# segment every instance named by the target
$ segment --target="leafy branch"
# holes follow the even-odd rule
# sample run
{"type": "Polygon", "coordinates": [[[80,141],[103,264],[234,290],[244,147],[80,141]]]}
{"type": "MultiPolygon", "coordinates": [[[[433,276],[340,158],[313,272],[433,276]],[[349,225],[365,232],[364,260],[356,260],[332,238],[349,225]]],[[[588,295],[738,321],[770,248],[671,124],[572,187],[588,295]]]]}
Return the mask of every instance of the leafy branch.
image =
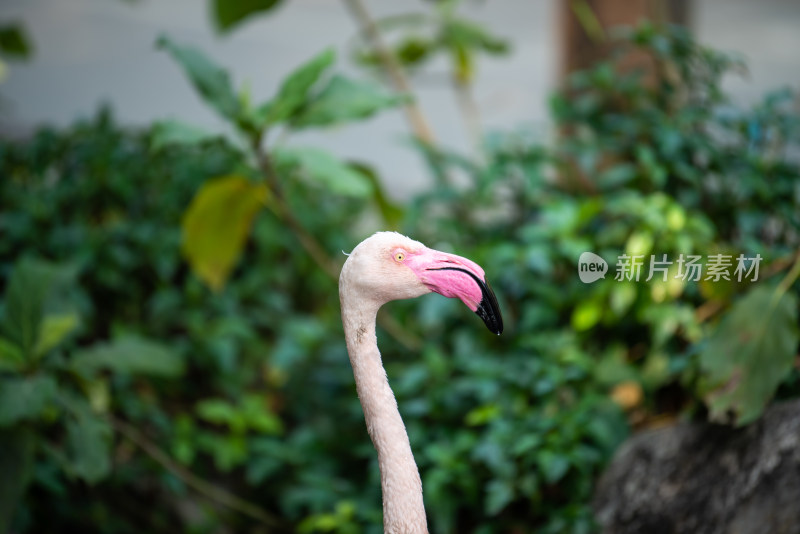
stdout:
{"type": "MultiPolygon", "coordinates": [[[[286,226],[320,269],[333,280],[337,280],[341,263],[332,256],[296,215],[285,194],[284,185],[290,179],[312,181],[335,194],[367,200],[372,196],[377,203],[384,197],[378,186],[357,167],[346,164],[322,149],[310,147],[292,147],[267,142],[275,128],[282,128],[282,137],[305,128],[330,126],[366,118],[381,110],[411,102],[406,95],[389,94],[371,83],[353,80],[330,72],[336,56],[331,49],[327,49],[300,66],[288,75],[273,98],[254,107],[235,95],[229,75],[198,50],[177,44],[163,36],[157,44],[168,51],[181,66],[201,97],[227,121],[245,144],[261,182],[256,184],[240,174],[231,174],[208,181],[199,190],[183,217],[184,252],[194,271],[214,290],[221,290],[240,256],[259,206],[264,206],[286,226]]],[[[163,121],[156,129],[157,149],[172,143],[197,144],[219,136],[199,133],[197,128],[174,121],[163,121]]],[[[379,320],[384,329],[401,344],[412,350],[420,345],[419,340],[386,315],[381,314],[379,320]]]]}
{"type": "MultiPolygon", "coordinates": [[[[384,71],[393,87],[404,92],[411,92],[407,72],[412,74],[437,55],[445,56],[449,66],[447,79],[453,88],[457,105],[461,112],[466,130],[475,151],[482,150],[480,113],[472,89],[477,71],[476,64],[478,54],[498,56],[506,54],[509,49],[508,42],[492,34],[476,22],[457,15],[457,8],[460,2],[451,0],[437,3],[430,13],[413,13],[390,16],[376,21],[372,18],[361,0],[343,0],[358,24],[366,45],[354,55],[362,65],[377,67],[384,71]],[[384,34],[393,30],[403,32],[395,38],[396,44],[388,45],[384,34]]],[[[409,106],[407,110],[412,128],[419,141],[430,148],[434,148],[433,140],[422,133],[416,115],[418,108],[409,106]]]]}

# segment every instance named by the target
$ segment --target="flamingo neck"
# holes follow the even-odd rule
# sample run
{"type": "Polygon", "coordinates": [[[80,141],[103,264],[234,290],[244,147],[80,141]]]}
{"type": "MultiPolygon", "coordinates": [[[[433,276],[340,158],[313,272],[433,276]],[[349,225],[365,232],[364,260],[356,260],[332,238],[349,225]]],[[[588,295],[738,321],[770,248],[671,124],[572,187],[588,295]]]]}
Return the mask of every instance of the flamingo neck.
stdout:
{"type": "Polygon", "coordinates": [[[342,316],[347,347],[354,374],[357,391],[364,413],[368,432],[377,451],[383,498],[383,521],[385,534],[428,534],[427,524],[423,501],[421,480],[411,449],[408,436],[393,393],[389,385],[378,348],[375,327],[376,316],[380,304],[366,302],[360,299],[350,300],[346,291],[341,291],[342,316]]]}

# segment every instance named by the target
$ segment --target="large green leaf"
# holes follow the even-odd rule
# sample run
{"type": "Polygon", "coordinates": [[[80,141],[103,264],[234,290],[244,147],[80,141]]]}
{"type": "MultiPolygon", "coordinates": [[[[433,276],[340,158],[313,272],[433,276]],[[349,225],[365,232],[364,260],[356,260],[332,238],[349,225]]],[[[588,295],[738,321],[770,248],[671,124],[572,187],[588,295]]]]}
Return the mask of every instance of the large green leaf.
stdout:
{"type": "Polygon", "coordinates": [[[0,532],[10,532],[11,524],[18,504],[24,495],[31,478],[35,455],[36,437],[31,426],[21,425],[16,427],[0,431],[0,443],[2,443],[2,454],[0,454],[0,532]]]}
{"type": "Polygon", "coordinates": [[[793,293],[778,294],[772,287],[759,286],[735,303],[722,319],[711,335],[700,355],[700,365],[705,377],[704,397],[710,411],[710,419],[725,422],[731,414],[736,425],[744,425],[758,418],[782,381],[791,370],[798,349],[797,300],[793,293]]]}
{"type": "Polygon", "coordinates": [[[102,370],[108,370],[119,373],[141,374],[171,378],[179,376],[184,372],[184,362],[180,355],[166,346],[140,337],[126,336],[107,343],[98,343],[87,349],[78,352],[72,357],[71,362],[73,368],[83,373],[90,373],[102,370]]]}
{"type": "Polygon", "coordinates": [[[215,290],[221,289],[240,255],[246,241],[253,219],[266,200],[268,191],[264,185],[251,183],[247,178],[237,175],[228,175],[208,181],[198,191],[184,215],[182,223],[183,235],[183,251],[196,274],[215,290]]]}
{"type": "Polygon", "coordinates": [[[316,84],[323,72],[331,66],[335,59],[335,51],[330,48],[325,50],[295,70],[284,80],[275,98],[260,108],[257,113],[264,116],[260,119],[266,124],[276,123],[288,119],[309,100],[312,87],[316,84]]]}
{"type": "Polygon", "coordinates": [[[55,381],[51,376],[43,375],[34,375],[27,377],[10,377],[0,380],[0,427],[7,427],[23,421],[34,421],[40,418],[45,409],[52,404],[57,392],[57,386],[55,381]]]}
{"type": "Polygon", "coordinates": [[[268,11],[280,4],[280,0],[213,0],[214,19],[217,27],[221,32],[229,31],[247,18],[255,14],[268,11]]]}
{"type": "Polygon", "coordinates": [[[274,157],[279,169],[283,172],[298,170],[303,177],[319,183],[332,192],[338,194],[356,197],[364,197],[370,195],[372,191],[372,186],[368,178],[354,168],[347,165],[328,152],[321,149],[310,147],[300,148],[283,148],[274,152],[274,157]]]}
{"type": "Polygon", "coordinates": [[[225,118],[235,123],[238,119],[240,112],[240,103],[233,88],[228,72],[214,63],[202,52],[192,47],[175,44],[168,36],[161,36],[157,42],[157,46],[167,50],[182,67],[195,88],[203,98],[207,102],[225,118]]]}
{"type": "Polygon", "coordinates": [[[407,96],[389,93],[377,85],[369,82],[353,80],[339,75],[334,75],[325,86],[297,116],[292,119],[291,124],[294,128],[302,128],[314,126],[327,126],[368,117],[381,110],[401,105],[409,100],[407,96]]]}

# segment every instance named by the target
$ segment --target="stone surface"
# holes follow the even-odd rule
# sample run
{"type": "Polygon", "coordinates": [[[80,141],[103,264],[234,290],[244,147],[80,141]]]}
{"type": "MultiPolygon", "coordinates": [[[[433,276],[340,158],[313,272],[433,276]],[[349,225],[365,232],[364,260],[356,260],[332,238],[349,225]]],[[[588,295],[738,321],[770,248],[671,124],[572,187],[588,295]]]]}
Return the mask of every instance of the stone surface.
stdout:
{"type": "Polygon", "coordinates": [[[800,400],[773,405],[755,424],[739,429],[706,423],[684,423],[636,434],[623,445],[596,488],[594,503],[595,514],[604,534],[800,534],[800,400]]]}

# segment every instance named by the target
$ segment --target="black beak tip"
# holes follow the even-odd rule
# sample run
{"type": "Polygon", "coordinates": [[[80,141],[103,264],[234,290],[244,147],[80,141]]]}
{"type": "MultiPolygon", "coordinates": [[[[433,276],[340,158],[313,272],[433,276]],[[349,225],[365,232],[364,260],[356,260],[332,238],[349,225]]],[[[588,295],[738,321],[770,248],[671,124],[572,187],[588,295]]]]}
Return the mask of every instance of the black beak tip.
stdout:
{"type": "Polygon", "coordinates": [[[503,325],[502,318],[499,314],[499,309],[492,310],[482,301],[475,313],[483,320],[489,330],[493,333],[500,335],[503,331],[503,325]]]}
{"type": "Polygon", "coordinates": [[[502,315],[494,293],[487,281],[483,284],[480,284],[483,295],[480,303],[475,313],[483,320],[489,330],[499,336],[503,331],[503,324],[502,315]]]}

